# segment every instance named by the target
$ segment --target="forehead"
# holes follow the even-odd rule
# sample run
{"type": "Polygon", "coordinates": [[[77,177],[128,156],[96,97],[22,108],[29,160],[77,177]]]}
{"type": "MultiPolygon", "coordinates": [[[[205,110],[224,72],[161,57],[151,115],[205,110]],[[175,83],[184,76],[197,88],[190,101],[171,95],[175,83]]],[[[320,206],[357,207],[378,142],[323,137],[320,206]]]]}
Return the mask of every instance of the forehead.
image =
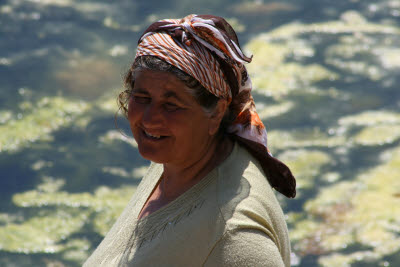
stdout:
{"type": "Polygon", "coordinates": [[[197,101],[189,91],[193,90],[186,86],[186,84],[182,81],[174,74],[169,72],[163,71],[158,71],[146,69],[142,69],[134,72],[134,76],[135,80],[133,88],[134,92],[137,90],[153,96],[159,96],[163,98],[167,98],[173,96],[185,104],[189,104],[193,105],[197,104],[197,101]]]}
{"type": "Polygon", "coordinates": [[[135,83],[134,84],[134,88],[151,89],[154,87],[161,89],[171,89],[179,91],[186,91],[189,89],[184,82],[180,80],[177,76],[172,73],[164,71],[152,70],[146,69],[142,69],[134,72],[135,83]]]}

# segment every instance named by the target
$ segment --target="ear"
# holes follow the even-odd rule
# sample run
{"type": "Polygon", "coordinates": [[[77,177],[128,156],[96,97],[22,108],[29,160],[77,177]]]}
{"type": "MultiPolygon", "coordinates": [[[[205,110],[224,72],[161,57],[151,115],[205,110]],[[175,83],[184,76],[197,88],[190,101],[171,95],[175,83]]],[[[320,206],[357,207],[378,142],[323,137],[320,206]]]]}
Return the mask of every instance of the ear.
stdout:
{"type": "Polygon", "coordinates": [[[229,105],[227,100],[223,99],[220,99],[217,103],[217,104],[214,110],[211,115],[209,123],[209,133],[210,135],[214,135],[218,132],[220,124],[222,120],[229,105]]]}

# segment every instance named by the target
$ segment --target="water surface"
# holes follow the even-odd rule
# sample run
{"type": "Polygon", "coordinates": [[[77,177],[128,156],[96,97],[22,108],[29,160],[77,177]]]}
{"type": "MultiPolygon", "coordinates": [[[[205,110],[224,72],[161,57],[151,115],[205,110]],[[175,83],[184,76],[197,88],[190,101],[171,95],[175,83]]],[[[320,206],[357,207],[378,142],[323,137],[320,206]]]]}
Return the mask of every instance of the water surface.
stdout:
{"type": "Polygon", "coordinates": [[[139,155],[122,115],[117,119],[119,130],[115,129],[116,96],[122,89],[122,78],[134,56],[138,37],[151,22],[164,18],[178,18],[191,13],[220,15],[228,19],[237,31],[241,42],[248,54],[254,54],[253,62],[248,66],[253,82],[258,111],[269,131],[269,143],[272,153],[289,164],[298,180],[298,196],[293,200],[279,198],[287,216],[293,251],[292,260],[294,266],[400,266],[400,92],[398,88],[400,73],[400,2],[396,0],[332,1],[201,1],[141,1],[5,0],[0,3],[0,260],[0,266],[80,266],[101,240],[130,198],[148,165],[139,155]]]}

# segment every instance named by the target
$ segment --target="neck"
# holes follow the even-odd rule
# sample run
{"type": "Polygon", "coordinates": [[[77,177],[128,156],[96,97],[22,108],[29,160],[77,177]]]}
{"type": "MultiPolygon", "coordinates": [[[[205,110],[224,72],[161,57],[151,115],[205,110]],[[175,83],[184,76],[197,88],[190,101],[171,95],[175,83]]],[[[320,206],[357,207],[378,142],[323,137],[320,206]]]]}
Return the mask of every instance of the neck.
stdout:
{"type": "Polygon", "coordinates": [[[215,137],[210,143],[206,145],[195,160],[184,165],[182,164],[164,164],[164,170],[162,184],[162,191],[167,198],[174,199],[195,184],[209,173],[214,168],[222,162],[230,153],[233,146],[232,142],[229,138],[225,138],[222,140],[217,140],[215,137]]]}

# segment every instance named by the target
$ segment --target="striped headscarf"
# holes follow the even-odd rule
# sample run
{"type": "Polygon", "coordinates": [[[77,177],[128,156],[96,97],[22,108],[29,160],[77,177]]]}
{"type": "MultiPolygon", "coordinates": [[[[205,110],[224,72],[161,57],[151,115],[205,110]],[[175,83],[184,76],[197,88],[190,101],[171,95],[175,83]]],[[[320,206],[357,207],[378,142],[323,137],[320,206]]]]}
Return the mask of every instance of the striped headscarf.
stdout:
{"type": "Polygon", "coordinates": [[[283,163],[272,157],[267,147],[267,132],[256,111],[254,101],[251,95],[252,84],[244,64],[251,62],[251,58],[245,56],[241,50],[237,37],[233,29],[223,18],[210,15],[196,15],[192,14],[180,19],[171,19],[161,20],[150,25],[138,41],[136,57],[145,56],[155,56],[180,69],[193,77],[202,84],[204,88],[217,97],[225,99],[230,103],[230,110],[234,115],[236,119],[228,129],[228,133],[245,146],[261,163],[271,185],[280,192],[289,197],[295,197],[295,180],[290,171],[283,163]]]}

